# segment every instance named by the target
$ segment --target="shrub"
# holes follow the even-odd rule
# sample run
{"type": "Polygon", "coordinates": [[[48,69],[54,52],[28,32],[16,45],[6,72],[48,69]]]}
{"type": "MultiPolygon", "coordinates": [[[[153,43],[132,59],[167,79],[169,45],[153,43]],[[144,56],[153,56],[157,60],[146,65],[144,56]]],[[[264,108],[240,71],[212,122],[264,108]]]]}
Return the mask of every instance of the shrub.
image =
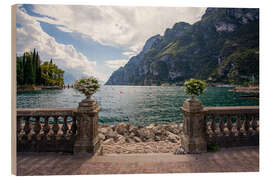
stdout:
{"type": "Polygon", "coordinates": [[[80,92],[81,92],[87,96],[88,97],[89,97],[97,91],[100,87],[100,85],[98,81],[95,77],[92,76],[88,78],[82,78],[78,80],[76,80],[74,84],[74,88],[80,92]]]}
{"type": "Polygon", "coordinates": [[[185,93],[190,95],[194,95],[198,96],[204,92],[206,88],[206,83],[207,82],[196,79],[190,79],[192,80],[185,81],[184,85],[185,87],[185,93]]]}

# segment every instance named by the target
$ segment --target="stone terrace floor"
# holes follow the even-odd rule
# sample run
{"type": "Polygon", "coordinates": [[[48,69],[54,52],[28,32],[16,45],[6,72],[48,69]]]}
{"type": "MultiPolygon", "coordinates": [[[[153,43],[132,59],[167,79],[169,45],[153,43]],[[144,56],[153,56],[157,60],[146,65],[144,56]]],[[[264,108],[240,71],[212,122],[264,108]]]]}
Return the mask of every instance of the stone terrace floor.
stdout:
{"type": "Polygon", "coordinates": [[[74,155],[51,153],[18,153],[17,162],[17,175],[64,175],[95,174],[128,174],[151,173],[175,173],[210,172],[259,172],[259,147],[240,147],[238,148],[234,148],[220,149],[219,151],[193,155],[175,155],[171,153],[143,154],[106,154],[102,156],[95,156],[91,158],[86,155],[74,155]]]}

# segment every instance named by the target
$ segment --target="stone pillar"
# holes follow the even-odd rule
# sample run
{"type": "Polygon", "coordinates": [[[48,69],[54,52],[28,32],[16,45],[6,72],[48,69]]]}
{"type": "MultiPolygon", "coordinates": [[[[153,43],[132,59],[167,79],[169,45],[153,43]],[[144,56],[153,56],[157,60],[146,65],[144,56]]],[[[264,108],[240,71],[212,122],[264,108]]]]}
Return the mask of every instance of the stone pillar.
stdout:
{"type": "Polygon", "coordinates": [[[85,153],[89,153],[93,155],[99,151],[101,147],[100,148],[101,144],[99,137],[98,136],[98,114],[101,109],[98,105],[96,100],[88,98],[89,99],[85,99],[79,103],[77,115],[78,120],[77,121],[77,134],[75,143],[74,148],[74,153],[77,154],[85,153]]]}
{"type": "Polygon", "coordinates": [[[207,150],[206,129],[206,123],[204,117],[204,113],[202,104],[199,100],[195,98],[191,98],[186,100],[181,108],[182,114],[183,112],[184,124],[184,129],[183,134],[181,137],[181,145],[184,151],[184,153],[199,153],[206,152],[207,150]]]}

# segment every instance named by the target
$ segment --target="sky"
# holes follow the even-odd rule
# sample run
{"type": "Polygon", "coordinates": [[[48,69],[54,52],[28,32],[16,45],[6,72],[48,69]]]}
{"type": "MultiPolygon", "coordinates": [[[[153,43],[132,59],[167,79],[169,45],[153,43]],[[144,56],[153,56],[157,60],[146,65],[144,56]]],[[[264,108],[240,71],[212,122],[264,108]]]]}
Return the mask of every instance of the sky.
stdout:
{"type": "Polygon", "coordinates": [[[16,23],[17,31],[16,42],[17,54],[20,55],[27,51],[33,51],[34,47],[38,52],[42,61],[49,61],[50,59],[62,69],[65,70],[65,79],[77,79],[81,77],[96,76],[101,82],[105,83],[113,72],[120,67],[125,65],[131,57],[136,55],[141,51],[146,40],[153,36],[158,34],[163,35],[167,27],[171,28],[175,23],[183,21],[192,24],[200,20],[206,8],[161,7],[144,7],[140,6],[136,7],[112,6],[66,5],[25,5],[17,5],[16,18],[16,23]]]}

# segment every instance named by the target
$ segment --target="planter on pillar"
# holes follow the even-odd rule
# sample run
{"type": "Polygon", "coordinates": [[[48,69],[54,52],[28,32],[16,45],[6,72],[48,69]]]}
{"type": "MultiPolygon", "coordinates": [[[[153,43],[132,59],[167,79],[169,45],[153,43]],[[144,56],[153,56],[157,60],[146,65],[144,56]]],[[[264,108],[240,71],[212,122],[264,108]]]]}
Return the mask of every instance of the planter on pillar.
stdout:
{"type": "MultiPolygon", "coordinates": [[[[191,95],[191,98],[186,100],[181,108],[182,114],[183,112],[184,124],[184,129],[183,133],[181,137],[181,145],[182,153],[200,153],[205,152],[207,151],[206,130],[206,123],[204,117],[204,113],[202,103],[197,99],[193,96],[193,98],[191,95]]],[[[175,153],[179,154],[181,153],[177,152],[175,153]]]]}
{"type": "Polygon", "coordinates": [[[77,130],[77,134],[76,141],[74,147],[74,152],[75,154],[82,153],[90,153],[94,155],[96,153],[100,150],[100,145],[101,143],[99,138],[97,134],[98,134],[98,114],[101,109],[98,105],[96,100],[95,99],[91,99],[91,97],[87,97],[89,98],[85,99],[79,103],[77,115],[78,119],[77,124],[78,129],[77,130]]]}

